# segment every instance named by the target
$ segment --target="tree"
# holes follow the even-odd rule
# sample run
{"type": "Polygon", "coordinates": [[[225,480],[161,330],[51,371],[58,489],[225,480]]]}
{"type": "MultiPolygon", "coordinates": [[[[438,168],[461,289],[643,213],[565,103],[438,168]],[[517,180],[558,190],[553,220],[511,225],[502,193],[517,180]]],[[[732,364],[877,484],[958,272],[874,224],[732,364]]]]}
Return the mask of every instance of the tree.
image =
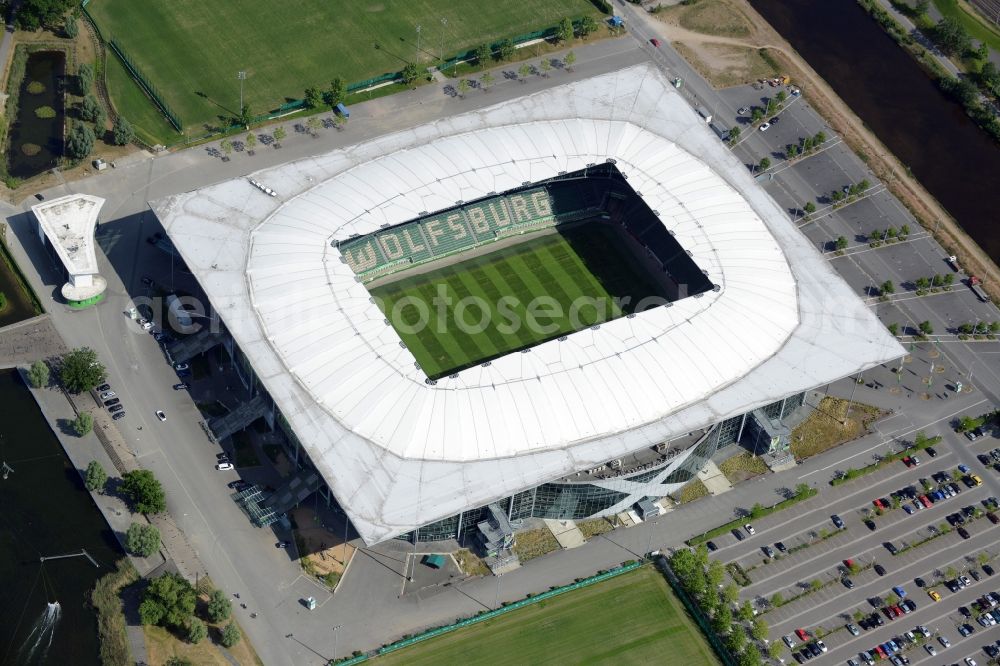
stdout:
{"type": "Polygon", "coordinates": [[[67,38],[74,39],[79,35],[79,29],[77,21],[74,16],[68,16],[64,25],[64,32],[67,38]]]}
{"type": "Polygon", "coordinates": [[[137,513],[148,514],[155,514],[163,512],[166,508],[164,492],[160,483],[155,477],[152,471],[139,469],[123,474],[123,482],[121,486],[121,493],[132,502],[133,508],[137,513]]]}
{"type": "Polygon", "coordinates": [[[816,206],[814,202],[810,201],[803,206],[803,209],[806,214],[813,214],[816,210],[816,206]]]}
{"type": "Polygon", "coordinates": [[[754,618],[750,630],[751,636],[756,640],[763,640],[768,636],[769,630],[768,622],[762,618],[754,618]]]}
{"type": "Polygon", "coordinates": [[[120,146],[129,144],[133,141],[135,136],[133,127],[124,117],[119,115],[113,123],[112,132],[113,143],[120,146]]]}
{"type": "Polygon", "coordinates": [[[480,66],[484,66],[492,60],[492,50],[488,44],[482,44],[474,49],[474,57],[476,61],[480,66]]]}
{"type": "Polygon", "coordinates": [[[717,590],[722,587],[722,583],[725,577],[725,568],[721,561],[716,560],[712,560],[709,565],[706,575],[707,583],[707,587],[712,590],[717,590]]]}
{"type": "Polygon", "coordinates": [[[739,139],[741,132],[740,127],[733,127],[730,131],[729,136],[729,140],[731,144],[735,144],[735,142],[739,139]]]}
{"type": "Polygon", "coordinates": [[[558,41],[565,42],[573,41],[574,33],[574,28],[571,18],[565,17],[560,22],[557,27],[556,36],[558,41]]]}
{"type": "Polygon", "coordinates": [[[28,379],[32,387],[37,388],[45,387],[49,384],[50,376],[49,366],[43,360],[38,360],[33,363],[27,372],[28,379]]]}
{"type": "Polygon", "coordinates": [[[174,573],[166,573],[152,580],[144,593],[140,608],[140,616],[144,624],[153,624],[170,626],[178,628],[184,627],[194,612],[196,604],[196,592],[190,583],[181,575],[174,573]]]}
{"type": "Polygon", "coordinates": [[[838,202],[842,200],[844,196],[841,190],[832,190],[830,197],[833,202],[838,202]]]}
{"type": "Polygon", "coordinates": [[[198,617],[191,617],[190,620],[187,633],[187,641],[193,644],[197,644],[207,637],[208,633],[206,625],[198,617]]]}
{"type": "Polygon", "coordinates": [[[930,280],[926,277],[923,276],[916,279],[914,283],[918,290],[924,290],[928,289],[931,285],[930,280]]]}
{"type": "Polygon", "coordinates": [[[788,144],[786,147],[786,157],[790,159],[798,155],[799,153],[799,147],[794,144],[788,144]]]}
{"type": "Polygon", "coordinates": [[[802,143],[802,152],[805,153],[809,152],[814,147],[814,142],[812,137],[806,137],[800,140],[802,143]]]}
{"type": "Polygon", "coordinates": [[[85,471],[84,482],[85,486],[88,491],[96,491],[101,492],[105,487],[108,477],[106,472],[98,461],[92,460],[88,465],[85,471]]]}
{"type": "Polygon", "coordinates": [[[284,127],[280,125],[274,129],[272,135],[276,143],[276,145],[280,147],[280,142],[288,135],[284,127]]]}
{"type": "Polygon", "coordinates": [[[908,224],[903,224],[900,229],[899,232],[899,236],[902,237],[908,236],[910,233],[910,228],[908,224]]]}
{"type": "Polygon", "coordinates": [[[494,77],[488,72],[485,72],[480,78],[480,84],[484,92],[487,91],[494,81],[494,77]]]}
{"type": "Polygon", "coordinates": [[[532,73],[532,69],[531,64],[525,63],[520,66],[518,71],[519,77],[522,83],[526,83],[526,78],[532,73]]]}
{"type": "Polygon", "coordinates": [[[246,147],[247,145],[248,154],[253,155],[254,151],[257,141],[256,135],[251,132],[246,136],[245,141],[246,147]]]}
{"type": "Polygon", "coordinates": [[[585,37],[597,31],[598,29],[598,25],[596,21],[593,17],[588,15],[583,17],[580,24],[580,33],[581,37],[585,37]]]}
{"type": "Polygon", "coordinates": [[[775,97],[776,100],[779,104],[784,102],[787,97],[787,93],[783,90],[779,90],[781,91],[778,91],[775,97]]]}
{"type": "Polygon", "coordinates": [[[60,380],[65,388],[72,393],[79,393],[93,389],[105,379],[105,367],[98,362],[96,352],[85,346],[74,350],[65,355],[62,359],[59,370],[60,380]]]}
{"type": "Polygon", "coordinates": [[[777,102],[772,98],[767,100],[765,115],[770,115],[774,114],[777,110],[777,102]]]}
{"type": "Polygon", "coordinates": [[[233,144],[228,138],[224,139],[220,142],[220,148],[223,152],[225,156],[223,160],[228,161],[233,150],[233,144]]]}
{"type": "Polygon", "coordinates": [[[919,324],[919,329],[921,334],[925,336],[933,335],[933,328],[930,322],[925,320],[919,324]]]}
{"type": "Polygon", "coordinates": [[[241,109],[239,116],[237,120],[239,125],[243,126],[245,129],[249,129],[249,126],[253,120],[253,117],[249,105],[244,104],[241,109]]]}
{"type": "Polygon", "coordinates": [[[775,607],[779,607],[779,606],[783,605],[784,601],[783,595],[778,591],[771,596],[770,601],[771,605],[775,607]]]}
{"type": "Polygon", "coordinates": [[[760,170],[763,171],[767,170],[771,164],[770,158],[765,157],[760,160],[759,167],[760,170]]]}
{"type": "Polygon", "coordinates": [[[212,591],[206,610],[209,618],[213,622],[218,623],[230,617],[232,608],[231,603],[223,591],[216,589],[212,591]]]}
{"type": "Polygon", "coordinates": [[[404,84],[409,85],[416,81],[419,76],[419,71],[417,65],[413,63],[408,63],[400,72],[401,77],[404,84]]]}
{"type": "Polygon", "coordinates": [[[564,62],[566,66],[568,71],[572,71],[573,66],[576,61],[576,57],[574,51],[569,51],[564,57],[564,62]]]}
{"type": "Polygon", "coordinates": [[[751,109],[751,119],[754,124],[763,118],[764,114],[762,109],[756,106],[751,109]]]}
{"type": "Polygon", "coordinates": [[[78,159],[86,158],[90,154],[93,149],[96,138],[94,131],[88,126],[84,124],[76,123],[67,138],[66,145],[66,152],[71,158],[78,159]]]}
{"type": "Polygon", "coordinates": [[[512,39],[504,39],[497,44],[497,50],[500,60],[505,61],[510,60],[513,56],[516,49],[512,39]]]}
{"type": "Polygon", "coordinates": [[[895,293],[894,283],[890,280],[886,280],[880,287],[880,290],[882,294],[890,295],[895,293]]]}
{"type": "Polygon", "coordinates": [[[988,553],[984,552],[980,552],[977,556],[977,561],[980,566],[987,564],[991,559],[988,553]]]}
{"type": "Polygon", "coordinates": [[[754,620],[755,614],[752,606],[749,601],[745,601],[738,607],[737,616],[741,621],[748,622],[754,620]]]}
{"type": "Polygon", "coordinates": [[[160,546],[160,534],[157,528],[151,525],[133,522],[129,527],[126,533],[125,545],[127,550],[132,554],[142,557],[148,557],[158,551],[160,546]]]}
{"type": "Polygon", "coordinates": [[[922,15],[927,13],[930,4],[930,0],[917,0],[913,8],[914,13],[918,15],[922,15]]]}
{"type": "Polygon", "coordinates": [[[83,99],[80,108],[80,115],[82,119],[92,123],[101,111],[100,105],[94,95],[88,93],[83,99]]]}
{"type": "Polygon", "coordinates": [[[784,651],[787,649],[785,644],[781,641],[775,641],[767,645],[768,654],[769,658],[776,660],[780,659],[784,651]]]}
{"type": "Polygon", "coordinates": [[[720,594],[723,604],[730,605],[738,599],[739,589],[735,584],[731,583],[722,588],[720,594]]]}
{"type": "Polygon", "coordinates": [[[847,238],[843,236],[839,236],[835,242],[835,248],[838,250],[843,250],[847,248],[849,243],[847,238]]]}
{"type": "Polygon", "coordinates": [[[237,625],[233,622],[231,622],[222,630],[221,643],[225,648],[230,648],[236,645],[241,638],[241,633],[237,625]]]}
{"type": "Polygon", "coordinates": [[[794,492],[796,497],[803,497],[807,495],[811,490],[809,484],[805,483],[800,483],[795,486],[794,492]]]}
{"type": "Polygon", "coordinates": [[[971,48],[971,38],[963,26],[956,20],[949,18],[942,18],[932,30],[931,35],[942,51],[949,55],[962,54],[971,48]]]}
{"type": "MultiPolygon", "coordinates": [[[[727,649],[731,654],[736,655],[740,653],[746,648],[747,640],[745,632],[739,630],[731,631],[732,627],[726,627],[725,632],[715,632],[721,635],[728,634],[725,640],[725,644],[727,649]]],[[[714,622],[713,627],[714,630],[714,622]]]]}
{"type": "Polygon", "coordinates": [[[61,23],[63,16],[75,3],[70,0],[25,0],[21,4],[15,19],[18,27],[27,30],[36,30],[42,26],[57,26],[61,23]]]}
{"type": "Polygon", "coordinates": [[[470,82],[466,79],[461,79],[458,84],[458,92],[460,97],[463,98],[468,91],[470,87],[470,82]]]}
{"type": "Polygon", "coordinates": [[[729,633],[733,618],[732,612],[728,606],[720,606],[711,621],[712,628],[715,633],[721,636],[729,633]]]}
{"type": "Polygon", "coordinates": [[[760,652],[756,645],[751,644],[746,646],[745,650],[738,655],[737,662],[738,666],[760,666],[762,662],[760,652]]]}
{"type": "Polygon", "coordinates": [[[82,95],[89,94],[94,82],[94,69],[92,65],[88,63],[84,63],[79,66],[76,78],[77,88],[77,94],[82,95]]]}
{"type": "Polygon", "coordinates": [[[813,141],[814,145],[818,146],[826,141],[827,138],[824,131],[820,131],[813,137],[813,141]]]}
{"type": "Polygon", "coordinates": [[[550,59],[547,57],[541,60],[540,65],[539,64],[543,77],[548,77],[549,73],[552,68],[552,64],[550,59]]]}
{"type": "Polygon", "coordinates": [[[91,432],[93,428],[93,415],[89,412],[84,411],[79,413],[72,423],[72,428],[76,435],[80,437],[83,437],[91,432]]]}
{"type": "Polygon", "coordinates": [[[321,91],[316,87],[310,87],[305,90],[304,103],[309,108],[318,108],[322,103],[323,99],[321,91]]]}
{"type": "Polygon", "coordinates": [[[961,78],[950,76],[944,76],[938,79],[938,84],[944,93],[967,107],[972,104],[977,100],[979,93],[977,88],[973,82],[967,78],[961,78]]]}
{"type": "Polygon", "coordinates": [[[814,579],[809,582],[810,587],[813,591],[817,591],[822,588],[823,585],[821,580],[817,579],[814,579]]]}
{"type": "Polygon", "coordinates": [[[939,274],[935,274],[931,280],[932,286],[937,287],[941,287],[944,283],[944,279],[943,275],[939,274]]]}
{"type": "Polygon", "coordinates": [[[326,103],[331,107],[333,107],[342,102],[345,96],[346,87],[343,79],[338,77],[331,81],[329,89],[326,91],[325,98],[326,103]]]}
{"type": "Polygon", "coordinates": [[[899,336],[899,325],[896,323],[890,323],[887,327],[888,331],[894,336],[899,336]]]}

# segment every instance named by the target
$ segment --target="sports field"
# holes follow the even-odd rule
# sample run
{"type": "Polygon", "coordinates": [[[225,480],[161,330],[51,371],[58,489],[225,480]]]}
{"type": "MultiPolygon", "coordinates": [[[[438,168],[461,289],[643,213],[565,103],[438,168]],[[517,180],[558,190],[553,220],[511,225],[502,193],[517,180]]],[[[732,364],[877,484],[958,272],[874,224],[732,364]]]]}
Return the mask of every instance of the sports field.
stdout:
{"type": "Polygon", "coordinates": [[[619,240],[617,232],[605,224],[593,223],[580,227],[539,236],[519,244],[411,276],[404,275],[390,283],[369,290],[430,379],[435,379],[477,364],[627,314],[643,297],[663,295],[619,240]]]}
{"type": "Polygon", "coordinates": [[[404,664],[408,666],[454,664],[487,666],[500,663],[541,665],[546,664],[674,664],[686,666],[707,666],[717,664],[718,660],[659,572],[649,565],[627,574],[520,609],[494,619],[453,632],[375,659],[377,665],[404,664]]]}
{"type": "MultiPolygon", "coordinates": [[[[326,87],[335,76],[352,83],[399,70],[410,61],[428,63],[471,47],[554,25],[562,18],[598,14],[589,0],[548,0],[532,3],[514,0],[393,0],[350,2],[346,0],[286,0],[277,3],[263,0],[169,0],[92,0],[87,7],[106,39],[116,38],[158,89],[191,134],[204,134],[205,125],[217,125],[219,116],[228,117],[238,113],[239,96],[238,70],[247,71],[243,97],[255,114],[276,108],[288,99],[301,99],[307,86],[326,87]],[[421,25],[419,52],[416,28],[421,25]]],[[[128,90],[119,76],[109,79],[111,98],[128,110],[137,90],[128,90]]],[[[169,135],[172,131],[163,120],[164,127],[146,129],[169,135]]],[[[140,116],[132,122],[149,122],[140,116]]]]}

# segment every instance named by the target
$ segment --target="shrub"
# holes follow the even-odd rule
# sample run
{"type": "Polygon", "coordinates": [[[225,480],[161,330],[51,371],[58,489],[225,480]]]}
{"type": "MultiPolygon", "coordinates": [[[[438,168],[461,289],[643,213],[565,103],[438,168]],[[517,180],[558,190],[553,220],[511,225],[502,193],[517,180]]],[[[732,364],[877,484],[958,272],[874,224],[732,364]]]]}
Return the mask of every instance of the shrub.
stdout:
{"type": "Polygon", "coordinates": [[[46,90],[46,86],[42,82],[38,81],[31,81],[26,87],[26,91],[30,94],[41,94],[46,90]]]}
{"type": "Polygon", "coordinates": [[[217,623],[229,618],[231,614],[231,603],[223,591],[217,589],[212,591],[207,607],[207,615],[211,621],[217,623]]]}
{"type": "Polygon", "coordinates": [[[121,489],[121,493],[131,501],[136,512],[146,514],[154,514],[163,512],[166,508],[164,492],[160,483],[150,470],[135,470],[124,474],[121,489]]]}
{"type": "Polygon", "coordinates": [[[77,436],[84,437],[92,431],[93,427],[93,416],[88,412],[80,412],[72,423],[73,430],[77,436]]]}
{"type": "Polygon", "coordinates": [[[222,630],[221,643],[225,648],[230,648],[236,645],[241,638],[241,633],[235,622],[231,622],[222,630]]]}
{"type": "MultiPolygon", "coordinates": [[[[32,364],[27,373],[28,379],[33,388],[41,388],[48,385],[50,378],[50,372],[49,367],[43,360],[38,360],[32,364]]],[[[0,299],[0,309],[2,309],[2,299],[0,299]]]]}
{"type": "Polygon", "coordinates": [[[188,626],[187,637],[189,643],[196,644],[203,640],[207,637],[208,631],[205,624],[201,620],[196,617],[192,617],[188,626]]]}
{"type": "Polygon", "coordinates": [[[85,472],[85,487],[90,491],[102,491],[106,484],[108,477],[106,472],[98,461],[92,460],[88,465],[85,472]]]}
{"type": "Polygon", "coordinates": [[[120,146],[130,143],[135,139],[134,130],[130,123],[122,116],[118,116],[114,122],[112,130],[113,139],[113,143],[120,146]]]}
{"type": "Polygon", "coordinates": [[[133,554],[143,557],[148,557],[158,551],[160,546],[160,534],[157,528],[151,525],[134,522],[127,529],[125,544],[128,551],[133,554]]]}
{"type": "Polygon", "coordinates": [[[36,108],[34,112],[37,118],[44,119],[50,119],[56,117],[56,111],[52,107],[48,106],[43,106],[36,108]]]}

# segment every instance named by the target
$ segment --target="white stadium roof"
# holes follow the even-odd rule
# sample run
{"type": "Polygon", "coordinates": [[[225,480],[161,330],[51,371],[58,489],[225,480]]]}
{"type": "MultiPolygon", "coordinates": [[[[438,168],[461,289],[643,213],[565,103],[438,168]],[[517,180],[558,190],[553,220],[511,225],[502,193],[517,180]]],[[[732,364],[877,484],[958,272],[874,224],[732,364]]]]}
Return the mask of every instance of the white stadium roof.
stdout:
{"type": "Polygon", "coordinates": [[[253,178],[279,193],[273,200],[242,178],[154,202],[153,207],[170,237],[363,538],[368,544],[612,459],[902,355],[904,351],[657,69],[644,64],[392,134],[347,149],[257,172],[253,178]],[[719,290],[614,321],[458,373],[431,385],[332,242],[551,177],[611,159],[719,290]]]}

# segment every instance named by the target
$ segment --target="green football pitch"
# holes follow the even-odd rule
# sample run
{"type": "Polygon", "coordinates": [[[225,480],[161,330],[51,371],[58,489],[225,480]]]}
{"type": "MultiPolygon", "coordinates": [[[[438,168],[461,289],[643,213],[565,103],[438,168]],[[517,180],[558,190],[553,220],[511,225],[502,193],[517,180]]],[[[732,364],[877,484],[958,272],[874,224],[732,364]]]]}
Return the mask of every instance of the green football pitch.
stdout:
{"type": "MultiPolygon", "coordinates": [[[[261,0],[92,0],[87,7],[106,40],[117,39],[193,135],[203,134],[207,125],[219,125],[219,117],[231,117],[238,112],[240,93],[237,71],[247,71],[243,97],[255,114],[276,108],[288,99],[301,99],[307,86],[325,87],[338,76],[351,83],[398,71],[410,61],[432,64],[441,55],[454,54],[485,43],[556,25],[561,18],[598,14],[589,0],[546,0],[537,3],[518,0],[393,0],[350,2],[343,0],[285,0],[281,3],[261,0]],[[420,26],[420,44],[417,50],[417,26],[420,26]]],[[[143,103],[150,105],[116,62],[108,71],[109,90],[117,108],[149,135],[169,137],[172,130],[155,114],[140,108],[143,103]]]]}
{"type": "Polygon", "coordinates": [[[509,353],[627,314],[645,297],[664,295],[622,244],[617,231],[602,223],[590,224],[533,238],[521,243],[418,274],[400,276],[390,283],[371,287],[370,292],[429,378],[435,379],[509,353]]]}
{"type": "Polygon", "coordinates": [[[408,666],[455,664],[470,666],[502,663],[539,665],[544,664],[674,664],[686,666],[707,666],[717,664],[718,660],[659,572],[651,566],[645,566],[633,572],[549,599],[487,621],[434,638],[375,659],[375,665],[404,664],[408,666]]]}

